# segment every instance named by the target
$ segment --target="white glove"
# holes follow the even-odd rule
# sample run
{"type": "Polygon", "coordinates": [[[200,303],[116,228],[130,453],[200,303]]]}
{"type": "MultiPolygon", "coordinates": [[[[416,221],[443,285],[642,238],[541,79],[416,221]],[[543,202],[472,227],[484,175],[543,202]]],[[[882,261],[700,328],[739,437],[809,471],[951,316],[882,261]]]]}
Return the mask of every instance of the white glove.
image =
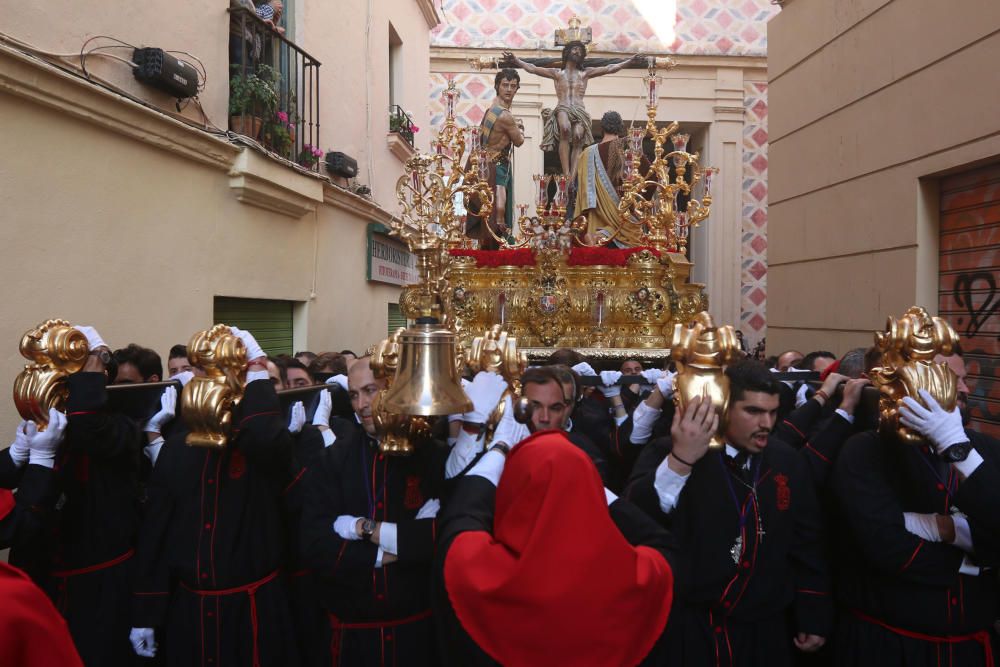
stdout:
{"type": "Polygon", "coordinates": [[[304,406],[302,401],[296,401],[293,405],[290,411],[290,416],[288,428],[290,433],[299,433],[302,429],[306,422],[306,415],[304,406]]]}
{"type": "Polygon", "coordinates": [[[508,385],[506,381],[497,373],[488,371],[479,371],[473,380],[464,390],[466,394],[473,404],[473,409],[463,414],[463,421],[478,424],[486,423],[490,415],[495,409],[508,385]]]}
{"type": "Polygon", "coordinates": [[[342,374],[332,376],[325,381],[326,384],[336,384],[342,387],[345,391],[349,391],[348,384],[348,380],[347,376],[342,374]]]}
{"type": "Polygon", "coordinates": [[[173,375],[168,379],[173,380],[180,382],[181,386],[183,387],[195,377],[194,373],[191,371],[183,371],[173,375]]]}
{"type": "Polygon", "coordinates": [[[676,373],[666,373],[664,376],[656,380],[656,385],[663,397],[668,399],[674,394],[673,381],[676,373]]]}
{"type": "Polygon", "coordinates": [[[43,465],[50,468],[54,467],[55,456],[68,423],[65,415],[53,408],[49,409],[49,424],[44,432],[38,432],[36,423],[29,421],[26,430],[28,436],[30,449],[29,464],[43,465]]]}
{"type": "Polygon", "coordinates": [[[579,375],[584,376],[595,376],[598,374],[596,372],[590,364],[586,362],[582,362],[573,366],[572,369],[574,371],[579,375]]]}
{"type": "Polygon", "coordinates": [[[155,642],[154,631],[152,628],[132,628],[130,632],[129,639],[136,654],[142,657],[150,658],[155,657],[157,647],[155,642]]]}
{"type": "Polygon", "coordinates": [[[247,358],[248,362],[266,356],[264,352],[257,342],[253,335],[248,331],[240,329],[236,327],[230,327],[232,334],[238,337],[244,344],[247,350],[247,358]]]}
{"type": "Polygon", "coordinates": [[[435,518],[440,509],[440,499],[432,498],[427,500],[418,511],[415,518],[419,520],[420,519],[435,518]]]}
{"type": "Polygon", "coordinates": [[[90,326],[78,326],[73,327],[77,330],[84,334],[87,339],[89,350],[92,351],[100,347],[107,347],[107,345],[95,328],[90,326]]]}
{"type": "Polygon", "coordinates": [[[599,389],[605,397],[610,398],[614,396],[619,396],[621,392],[621,386],[617,385],[618,380],[622,377],[622,372],[610,370],[608,371],[601,371],[599,375],[603,384],[599,389]]]}
{"type": "Polygon", "coordinates": [[[333,525],[333,531],[343,539],[351,541],[360,540],[361,536],[357,534],[355,527],[360,517],[346,515],[342,515],[337,517],[333,525]]]}
{"type": "Polygon", "coordinates": [[[505,399],[505,408],[504,413],[497,426],[490,444],[502,442],[513,448],[530,434],[527,426],[518,422],[514,418],[514,411],[511,399],[508,395],[505,399]]]}
{"type": "Polygon", "coordinates": [[[327,390],[323,390],[320,393],[319,401],[311,423],[315,426],[324,426],[329,427],[329,422],[332,410],[332,398],[331,393],[327,390]]]}
{"type": "Polygon", "coordinates": [[[161,408],[156,414],[147,421],[143,428],[144,432],[161,433],[163,427],[175,417],[176,412],[177,392],[175,386],[168,386],[161,396],[161,408]]]}
{"type": "Polygon", "coordinates": [[[22,420],[16,429],[14,442],[9,446],[9,453],[15,466],[20,467],[26,463],[29,457],[30,442],[26,430],[28,423],[26,420],[22,420]]]}
{"type": "Polygon", "coordinates": [[[927,391],[920,389],[918,393],[927,407],[911,397],[902,398],[903,405],[899,410],[899,419],[903,425],[924,437],[932,443],[939,454],[953,444],[969,441],[962,424],[962,418],[958,406],[949,412],[945,411],[927,391]]]}
{"type": "Polygon", "coordinates": [[[641,371],[640,375],[650,384],[655,384],[660,379],[664,377],[667,373],[661,369],[652,368],[641,371]]]}
{"type": "Polygon", "coordinates": [[[916,536],[924,540],[934,542],[940,542],[941,538],[936,518],[936,514],[925,514],[910,512],[903,512],[904,524],[907,531],[916,536]]]}

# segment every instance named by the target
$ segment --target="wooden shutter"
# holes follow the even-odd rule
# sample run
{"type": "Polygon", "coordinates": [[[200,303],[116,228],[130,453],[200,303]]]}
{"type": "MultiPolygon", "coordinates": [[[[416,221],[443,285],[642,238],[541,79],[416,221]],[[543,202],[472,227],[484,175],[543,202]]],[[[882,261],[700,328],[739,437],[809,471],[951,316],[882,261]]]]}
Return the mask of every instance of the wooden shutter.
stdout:
{"type": "Polygon", "coordinates": [[[969,405],[973,420],[972,428],[995,437],[1000,436],[1000,276],[1000,164],[964,172],[941,181],[939,314],[948,320],[961,336],[970,389],[969,405]]]}
{"type": "Polygon", "coordinates": [[[280,300],[250,299],[226,297],[216,297],[214,301],[214,323],[223,323],[250,331],[267,354],[272,356],[280,354],[293,354],[293,327],[292,322],[293,302],[280,300]]]}

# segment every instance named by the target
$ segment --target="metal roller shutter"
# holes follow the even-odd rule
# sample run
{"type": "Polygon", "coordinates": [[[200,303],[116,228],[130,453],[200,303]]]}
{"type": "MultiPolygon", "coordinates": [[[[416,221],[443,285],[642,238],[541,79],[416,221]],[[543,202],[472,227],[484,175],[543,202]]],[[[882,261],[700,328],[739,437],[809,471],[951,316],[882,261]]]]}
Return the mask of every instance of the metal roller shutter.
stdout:
{"type": "Polygon", "coordinates": [[[223,323],[250,331],[267,354],[272,356],[280,354],[293,354],[293,302],[281,300],[252,299],[225,297],[214,297],[214,323],[223,323]]]}
{"type": "Polygon", "coordinates": [[[392,335],[398,328],[407,326],[407,322],[398,304],[396,303],[388,303],[388,335],[392,335]]]}
{"type": "Polygon", "coordinates": [[[1000,177],[1000,163],[945,178],[941,181],[939,314],[948,320],[961,336],[971,392],[969,404],[973,420],[972,428],[995,437],[1000,437],[1000,302],[1000,177]]]}

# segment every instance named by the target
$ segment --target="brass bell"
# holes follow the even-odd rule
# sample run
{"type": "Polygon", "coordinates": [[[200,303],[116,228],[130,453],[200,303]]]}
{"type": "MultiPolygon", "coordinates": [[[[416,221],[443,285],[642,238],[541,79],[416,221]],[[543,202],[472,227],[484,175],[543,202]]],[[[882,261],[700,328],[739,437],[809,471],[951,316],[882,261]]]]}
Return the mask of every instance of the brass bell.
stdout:
{"type": "Polygon", "coordinates": [[[470,410],[473,406],[461,387],[456,362],[460,357],[455,333],[432,318],[420,318],[415,325],[401,332],[398,337],[399,357],[397,372],[381,404],[387,412],[399,414],[428,416],[461,413],[470,410]]]}

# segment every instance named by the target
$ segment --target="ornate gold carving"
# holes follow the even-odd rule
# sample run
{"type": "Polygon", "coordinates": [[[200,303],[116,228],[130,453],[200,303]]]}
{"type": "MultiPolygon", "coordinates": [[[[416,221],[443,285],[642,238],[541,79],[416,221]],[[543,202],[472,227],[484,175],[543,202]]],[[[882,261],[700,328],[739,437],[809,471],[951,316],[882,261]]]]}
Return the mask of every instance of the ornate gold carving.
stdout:
{"type": "Polygon", "coordinates": [[[19,347],[20,354],[30,361],[14,381],[13,396],[16,408],[23,419],[35,421],[41,431],[47,427],[49,408],[64,410],[68,393],[63,380],[70,374],[78,371],[83,367],[89,352],[86,336],[72,327],[67,320],[51,319],[26,332],[22,337],[19,347]]]}
{"type": "Polygon", "coordinates": [[[880,390],[880,429],[883,433],[896,435],[906,444],[924,444],[924,439],[900,424],[898,410],[904,397],[908,396],[922,402],[917,391],[924,388],[947,411],[955,408],[957,397],[957,377],[947,364],[932,361],[936,355],[950,356],[960,337],[944,319],[930,316],[923,307],[913,306],[899,319],[888,317],[885,331],[875,333],[875,344],[882,353],[882,367],[873,369],[870,374],[873,384],[880,390]]]}
{"type": "Polygon", "coordinates": [[[214,448],[223,448],[227,446],[232,426],[232,409],[242,400],[246,378],[247,351],[242,341],[232,333],[228,325],[218,324],[208,330],[199,331],[193,335],[188,344],[188,357],[192,364],[203,369],[206,376],[193,378],[182,390],[181,398],[182,416],[191,431],[186,437],[187,445],[214,448]]]}
{"type": "Polygon", "coordinates": [[[678,372],[674,380],[674,401],[680,411],[696,397],[710,398],[719,417],[719,427],[709,446],[717,448],[723,446],[729,403],[729,379],[724,373],[725,366],[737,358],[741,349],[733,327],[729,325],[716,327],[708,312],[700,312],[690,328],[675,324],[671,345],[672,358],[677,362],[678,372]]]}

